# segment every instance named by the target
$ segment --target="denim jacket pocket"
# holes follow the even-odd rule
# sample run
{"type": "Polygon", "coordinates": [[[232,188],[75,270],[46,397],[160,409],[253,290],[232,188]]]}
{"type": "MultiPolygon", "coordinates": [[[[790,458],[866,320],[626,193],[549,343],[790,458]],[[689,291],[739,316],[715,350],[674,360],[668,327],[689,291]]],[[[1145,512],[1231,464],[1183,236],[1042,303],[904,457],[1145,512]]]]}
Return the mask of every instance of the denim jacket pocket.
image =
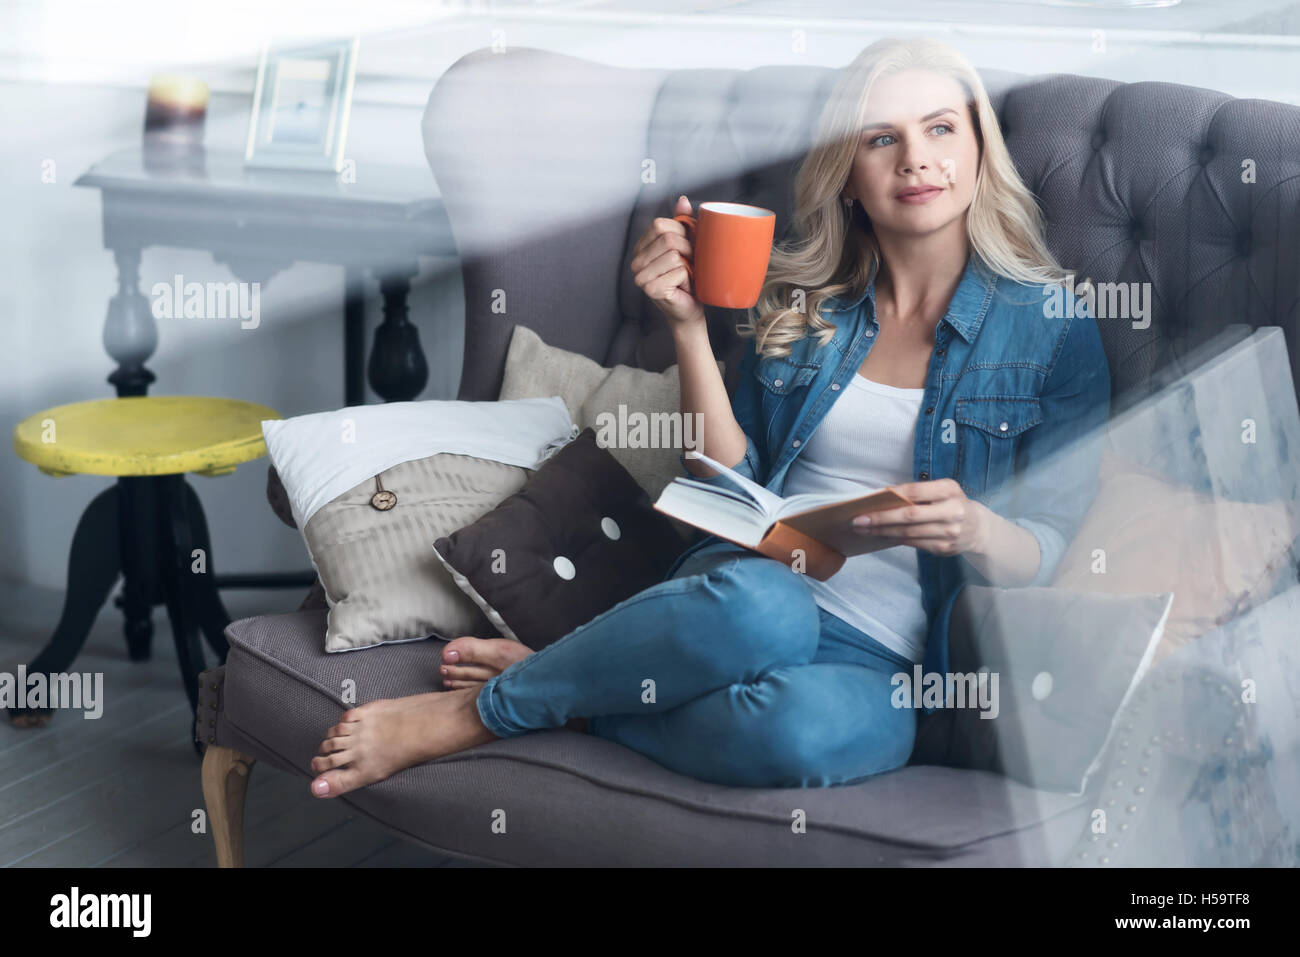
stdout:
{"type": "Polygon", "coordinates": [[[957,398],[955,420],[958,426],[955,472],[957,480],[969,497],[981,496],[996,489],[1014,475],[1016,438],[1044,421],[1039,397],[1019,396],[957,398]]]}
{"type": "Polygon", "coordinates": [[[761,388],[762,411],[764,420],[767,424],[766,445],[770,450],[784,440],[784,431],[792,421],[793,410],[798,409],[800,404],[797,398],[791,402],[786,403],[792,393],[809,385],[816,376],[818,369],[816,365],[799,362],[786,357],[767,357],[756,366],[754,374],[761,388]]]}
{"type": "Polygon", "coordinates": [[[815,364],[795,362],[783,357],[769,357],[760,362],[755,369],[755,376],[766,392],[779,397],[786,396],[796,389],[808,385],[816,376],[818,368],[815,364]]]}

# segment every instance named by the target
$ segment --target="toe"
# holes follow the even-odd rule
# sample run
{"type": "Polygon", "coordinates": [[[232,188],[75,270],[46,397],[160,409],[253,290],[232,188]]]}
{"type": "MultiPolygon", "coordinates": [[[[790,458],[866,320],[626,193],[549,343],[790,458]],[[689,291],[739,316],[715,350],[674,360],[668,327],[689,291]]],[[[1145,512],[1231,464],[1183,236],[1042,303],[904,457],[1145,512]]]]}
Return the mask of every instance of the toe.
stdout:
{"type": "Polygon", "coordinates": [[[346,740],[336,737],[330,737],[323,741],[319,750],[319,754],[326,755],[342,750],[349,744],[346,740]]]}
{"type": "Polygon", "coordinates": [[[344,750],[326,754],[318,755],[311,760],[311,769],[318,774],[347,764],[354,758],[353,751],[344,750]]]}
{"type": "Polygon", "coordinates": [[[323,798],[332,798],[360,787],[365,783],[363,775],[352,767],[328,771],[320,775],[312,781],[311,788],[313,795],[323,798]]]}
{"type": "Polygon", "coordinates": [[[443,687],[445,691],[460,690],[468,688],[481,688],[485,682],[476,680],[464,680],[444,679],[443,683],[443,687]]]}
{"type": "Polygon", "coordinates": [[[387,699],[378,699],[363,704],[344,712],[340,717],[340,727],[347,724],[354,724],[361,721],[376,710],[382,710],[386,705],[387,699]]]}
{"type": "Polygon", "coordinates": [[[501,672],[496,669],[475,665],[463,665],[459,666],[443,665],[439,670],[441,675],[444,679],[459,680],[485,681],[501,672]]]}
{"type": "Polygon", "coordinates": [[[444,664],[453,664],[464,663],[470,660],[472,656],[472,645],[480,639],[473,636],[462,636],[449,641],[444,647],[442,653],[442,660],[444,664]]]}
{"type": "Polygon", "coordinates": [[[461,664],[481,665],[502,672],[521,658],[530,653],[530,649],[518,642],[500,638],[494,639],[464,638],[457,640],[465,643],[459,646],[461,664]]]}

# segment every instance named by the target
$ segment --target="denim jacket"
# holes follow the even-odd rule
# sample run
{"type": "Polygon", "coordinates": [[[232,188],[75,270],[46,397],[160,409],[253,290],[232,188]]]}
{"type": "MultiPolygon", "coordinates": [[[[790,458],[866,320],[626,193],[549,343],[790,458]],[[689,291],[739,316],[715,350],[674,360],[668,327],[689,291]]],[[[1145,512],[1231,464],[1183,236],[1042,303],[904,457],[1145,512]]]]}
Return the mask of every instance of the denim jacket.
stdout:
{"type": "MultiPolygon", "coordinates": [[[[1086,301],[1059,286],[1024,284],[996,274],[972,251],[948,309],[937,328],[916,429],[913,454],[914,481],[952,477],[968,496],[1029,531],[1038,543],[1040,562],[1033,586],[1048,584],[1095,496],[1100,456],[1110,409],[1109,368],[1096,323],[1086,301]],[[1051,291],[1059,308],[1049,308],[1051,291]]],[[[864,292],[852,301],[828,300],[821,313],[837,327],[826,345],[810,335],[793,344],[790,356],[760,358],[748,344],[739,369],[739,385],[732,401],[734,414],[748,440],[744,459],[733,469],[780,495],[790,466],[868,355],[879,327],[875,312],[874,270],[864,292]]],[[[968,578],[981,585],[991,584],[962,555],[940,556],[918,549],[919,574],[928,626],[924,671],[948,673],[947,630],[952,606],[968,578]]],[[[682,553],[669,575],[692,553],[721,539],[708,535],[682,553]]],[[[685,468],[684,475],[713,484],[731,482],[724,474],[700,479],[685,468]]]]}

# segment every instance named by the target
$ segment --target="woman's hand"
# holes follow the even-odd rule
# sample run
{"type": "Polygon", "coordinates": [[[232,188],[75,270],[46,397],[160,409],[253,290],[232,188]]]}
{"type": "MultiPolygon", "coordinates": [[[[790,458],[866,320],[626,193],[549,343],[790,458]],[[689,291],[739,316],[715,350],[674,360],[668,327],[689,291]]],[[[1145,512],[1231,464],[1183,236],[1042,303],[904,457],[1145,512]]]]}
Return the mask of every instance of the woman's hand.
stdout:
{"type": "Polygon", "coordinates": [[[855,531],[861,534],[876,534],[942,556],[950,556],[969,551],[980,552],[985,550],[992,513],[987,507],[968,498],[958,482],[950,478],[901,484],[893,488],[917,504],[880,511],[856,517],[852,524],[855,531]]]}
{"type": "MultiPolygon", "coordinates": [[[[671,323],[683,325],[705,324],[706,316],[702,304],[693,295],[685,262],[693,260],[693,247],[684,224],[671,218],[656,218],[637,241],[629,267],[634,274],[636,284],[671,323]]],[[[674,215],[691,214],[692,210],[688,198],[681,196],[675,208],[674,215]]]]}

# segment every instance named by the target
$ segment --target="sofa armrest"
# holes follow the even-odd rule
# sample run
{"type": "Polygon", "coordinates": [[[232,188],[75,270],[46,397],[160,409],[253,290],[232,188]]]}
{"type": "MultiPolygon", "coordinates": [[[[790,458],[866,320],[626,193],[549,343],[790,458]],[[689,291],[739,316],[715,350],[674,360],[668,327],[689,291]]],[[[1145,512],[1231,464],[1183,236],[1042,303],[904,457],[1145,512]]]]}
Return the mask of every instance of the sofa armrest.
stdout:
{"type": "MultiPolygon", "coordinates": [[[[297,528],[288,499],[287,493],[274,467],[268,466],[266,490],[267,500],[276,516],[290,528],[297,528]]],[[[322,608],[327,608],[328,604],[322,584],[318,576],[313,583],[310,590],[298,607],[299,611],[322,608]]]]}
{"type": "Polygon", "coordinates": [[[268,466],[266,490],[267,499],[272,510],[279,519],[291,528],[296,528],[287,494],[274,466],[268,466]]]}

